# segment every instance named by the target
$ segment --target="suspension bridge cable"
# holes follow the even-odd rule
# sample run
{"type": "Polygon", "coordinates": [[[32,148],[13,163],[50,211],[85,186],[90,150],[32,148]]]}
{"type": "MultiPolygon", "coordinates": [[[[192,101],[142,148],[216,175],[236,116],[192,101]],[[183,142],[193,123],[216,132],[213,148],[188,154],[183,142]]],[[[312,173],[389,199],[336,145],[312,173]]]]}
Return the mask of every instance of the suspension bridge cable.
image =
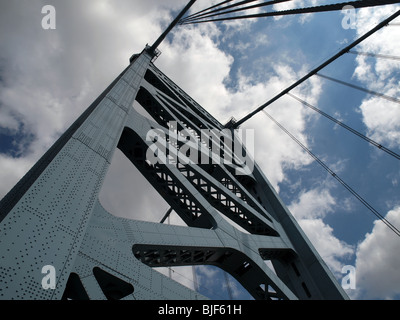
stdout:
{"type": "Polygon", "coordinates": [[[326,12],[335,11],[341,11],[344,6],[351,6],[356,9],[370,7],[386,5],[398,3],[398,0],[358,0],[354,1],[349,1],[340,3],[309,7],[293,9],[277,11],[260,13],[250,14],[241,16],[237,16],[218,18],[211,19],[205,20],[201,20],[201,18],[186,22],[182,23],[183,24],[203,23],[208,22],[214,22],[228,20],[232,20],[245,19],[267,17],[278,16],[291,15],[311,13],[326,12]]]}
{"type": "Polygon", "coordinates": [[[338,120],[331,116],[314,106],[300,98],[294,95],[295,94],[288,93],[289,96],[295,99],[304,105],[317,112],[323,116],[344,128],[350,132],[354,134],[368,142],[379,149],[386,152],[387,153],[397,159],[400,160],[400,155],[393,151],[383,146],[377,142],[367,137],[361,133],[338,120]]]}
{"type": "Polygon", "coordinates": [[[241,1],[241,2],[224,7],[216,9],[212,11],[197,15],[193,17],[187,17],[181,20],[181,24],[184,24],[186,22],[199,20],[200,18],[203,19],[212,17],[220,15],[225,15],[231,13],[248,10],[261,7],[274,5],[280,3],[291,1],[294,1],[292,0],[274,0],[256,4],[231,10],[226,10],[236,7],[240,6],[244,4],[256,1],[258,0],[248,0],[246,1],[241,1]],[[225,10],[227,11],[222,11],[225,10]]]}
{"type": "Polygon", "coordinates": [[[250,2],[259,1],[257,0],[246,0],[223,7],[217,8],[220,6],[227,3],[233,1],[231,0],[229,1],[224,1],[218,4],[212,6],[199,12],[189,15],[181,20],[181,23],[185,21],[199,18],[213,13],[242,5],[250,2]],[[210,12],[205,12],[208,11],[210,12]]]}
{"type": "Polygon", "coordinates": [[[183,16],[190,8],[196,1],[197,0],[190,0],[188,3],[182,10],[178,15],[170,24],[167,28],[158,38],[149,49],[148,51],[153,54],[155,54],[157,48],[160,44],[166,37],[171,30],[175,27],[183,16]]]}
{"type": "MultiPolygon", "coordinates": [[[[228,9],[240,6],[251,2],[257,1],[259,0],[244,0],[237,3],[232,4],[224,7],[217,8],[209,12],[203,13],[200,12],[190,16],[188,16],[185,18],[181,20],[180,24],[182,24],[190,20],[197,20],[201,18],[217,15],[216,12],[219,12],[228,9]]],[[[237,9],[240,10],[242,9],[237,9]]],[[[219,13],[222,14],[224,13],[219,13]]]]}
{"type": "Polygon", "coordinates": [[[318,73],[316,73],[316,75],[322,78],[341,84],[357,90],[365,92],[396,103],[400,103],[400,99],[383,94],[375,91],[358,86],[344,81],[340,80],[318,73]]]}
{"type": "Polygon", "coordinates": [[[400,56],[394,56],[390,55],[378,54],[373,53],[363,52],[352,50],[351,49],[348,53],[354,54],[357,55],[361,55],[368,56],[376,58],[380,58],[384,59],[395,60],[400,61],[400,56]]]}
{"type": "Polygon", "coordinates": [[[169,218],[172,211],[173,210],[172,207],[170,207],[165,214],[161,220],[160,223],[163,224],[167,218],[169,218]]]}
{"type": "Polygon", "coordinates": [[[362,36],[350,44],[333,56],[314,69],[297,81],[285,89],[255,110],[251,112],[244,117],[238,121],[234,123],[230,123],[229,126],[236,128],[252,117],[256,114],[261,111],[286,94],[298,86],[321,70],[333,62],[346,53],[351,49],[385,26],[391,21],[400,15],[400,10],[396,11],[396,12],[373,28],[362,36]]]}
{"type": "Polygon", "coordinates": [[[226,0],[214,5],[200,11],[196,13],[189,15],[185,18],[180,21],[182,21],[187,19],[205,12],[222,5],[228,3],[232,1],[235,1],[233,0],[226,0]]]}
{"type": "Polygon", "coordinates": [[[309,149],[303,144],[284,127],[268,113],[264,110],[262,110],[265,115],[271,120],[283,131],[294,141],[306,152],[333,177],[343,186],[364,205],[368,209],[380,220],[388,227],[398,236],[400,237],[400,231],[375,209],[364,199],[353,189],[345,182],[332,170],[309,149]]]}

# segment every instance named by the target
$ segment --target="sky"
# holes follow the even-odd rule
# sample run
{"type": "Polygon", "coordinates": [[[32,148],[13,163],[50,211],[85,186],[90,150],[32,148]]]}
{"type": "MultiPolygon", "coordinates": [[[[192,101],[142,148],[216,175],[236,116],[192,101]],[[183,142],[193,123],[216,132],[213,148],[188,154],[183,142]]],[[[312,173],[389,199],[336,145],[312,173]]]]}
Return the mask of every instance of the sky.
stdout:
{"type": "MultiPolygon", "coordinates": [[[[128,64],[130,55],[141,52],[147,43],[152,44],[187,1],[183,0],[67,0],[0,0],[0,198],[4,196],[54,142],[128,64]],[[42,29],[42,7],[51,4],[56,10],[56,29],[42,29]]],[[[338,12],[286,17],[178,26],[159,47],[162,53],[155,65],[223,124],[232,116],[239,119],[265,102],[400,8],[400,4],[380,7],[355,11],[355,28],[346,28],[345,13],[338,12]]],[[[400,299],[400,239],[340,185],[307,154],[263,114],[259,113],[243,124],[242,128],[255,129],[255,159],[340,283],[343,277],[342,268],[348,264],[356,270],[356,288],[346,291],[352,299],[400,299]]],[[[266,110],[284,126],[396,227],[400,229],[400,166],[398,160],[375,148],[307,108],[289,96],[284,96],[266,110]]],[[[400,154],[400,105],[315,76],[291,92],[392,150],[400,154]]],[[[170,207],[117,149],[99,198],[106,209],[117,216],[158,222],[170,207]]],[[[400,61],[350,54],[346,54],[320,73],[400,99],[400,61]]],[[[400,56],[399,25],[393,24],[384,28],[356,47],[357,51],[400,56]]],[[[220,270],[202,265],[196,269],[200,290],[214,298],[227,298],[226,282],[220,270]]],[[[193,287],[192,269],[176,268],[171,276],[193,287]]],[[[317,1],[294,0],[288,4],[276,5],[277,9],[311,4],[317,1]]],[[[231,278],[231,288],[234,298],[249,298],[231,278]]],[[[216,1],[198,0],[192,11],[204,9],[216,1]]],[[[172,214],[170,224],[181,224],[176,214],[172,214]]]]}

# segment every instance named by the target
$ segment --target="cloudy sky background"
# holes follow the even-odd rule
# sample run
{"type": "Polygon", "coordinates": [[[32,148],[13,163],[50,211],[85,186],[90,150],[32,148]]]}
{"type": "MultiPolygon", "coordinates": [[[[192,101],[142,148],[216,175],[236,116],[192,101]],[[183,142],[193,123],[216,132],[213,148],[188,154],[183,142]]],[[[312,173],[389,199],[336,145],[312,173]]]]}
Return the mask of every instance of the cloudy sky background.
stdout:
{"type": "MultiPolygon", "coordinates": [[[[60,135],[127,65],[129,57],[154,41],[187,1],[183,0],[67,0],[0,0],[0,197],[4,196],[60,135]],[[56,8],[56,30],[43,30],[41,8],[49,4],[56,8]]],[[[400,5],[356,11],[356,29],[343,29],[342,24],[343,14],[339,12],[293,17],[273,18],[179,27],[160,45],[161,55],[155,63],[158,67],[220,121],[224,123],[232,116],[238,119],[265,102],[356,38],[399,9],[400,5]]],[[[255,129],[255,159],[340,282],[343,275],[340,271],[344,265],[356,266],[356,290],[348,290],[348,294],[354,299],[400,299],[400,239],[347,192],[261,112],[242,126],[255,129]]],[[[374,148],[306,108],[286,95],[267,109],[270,113],[398,228],[400,228],[400,166],[397,160],[374,148]]],[[[292,92],[398,153],[400,149],[400,105],[362,93],[317,77],[313,77],[292,92]]],[[[101,193],[101,202],[111,212],[119,216],[158,222],[169,206],[117,150],[101,193]]],[[[400,99],[400,61],[348,54],[320,72],[400,99]]],[[[400,56],[399,25],[384,28],[355,49],[361,51],[400,56]]],[[[208,279],[224,279],[215,268],[198,268],[198,281],[206,288],[208,279]]],[[[186,269],[176,269],[174,276],[191,279],[191,272],[186,269]]],[[[212,1],[199,0],[193,10],[208,7],[212,1]]],[[[314,2],[296,0],[289,4],[295,6],[314,2]]],[[[243,297],[239,289],[232,284],[236,297],[243,297]]],[[[180,223],[174,214],[170,223],[180,223]]]]}

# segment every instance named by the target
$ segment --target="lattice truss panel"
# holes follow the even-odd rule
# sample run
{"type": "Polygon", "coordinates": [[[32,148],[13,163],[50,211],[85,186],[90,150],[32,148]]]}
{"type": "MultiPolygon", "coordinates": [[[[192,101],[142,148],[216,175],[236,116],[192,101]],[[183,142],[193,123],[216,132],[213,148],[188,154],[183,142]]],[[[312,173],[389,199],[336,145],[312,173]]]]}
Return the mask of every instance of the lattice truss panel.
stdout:
{"type": "MultiPolygon", "coordinates": [[[[0,299],[204,299],[202,295],[187,288],[153,269],[158,267],[198,265],[215,265],[229,273],[256,299],[339,299],[347,297],[258,167],[248,173],[239,158],[232,157],[231,163],[219,163],[213,147],[233,139],[231,131],[223,131],[223,126],[151,63],[152,57],[145,51],[133,57],[130,65],[60,139],[55,145],[1,202],[0,264],[0,299]],[[110,214],[99,204],[98,195],[114,152],[117,146],[188,226],[184,227],[119,218],[110,214]],[[40,272],[43,265],[54,265],[57,276],[56,289],[43,289],[41,282],[43,276],[40,272]],[[202,147],[192,163],[183,163],[178,156],[188,140],[202,147]],[[156,141],[161,149],[168,146],[168,153],[157,152],[170,163],[152,163],[148,158],[149,151],[156,141]],[[132,106],[135,99],[153,119],[140,115],[132,106]],[[149,132],[164,133],[165,141],[149,139],[149,132]],[[273,269],[267,266],[266,260],[272,261],[273,269]],[[201,135],[207,128],[208,136],[201,135]],[[206,163],[203,159],[215,159],[206,163]]],[[[223,155],[246,153],[243,145],[224,143],[223,155]]],[[[193,159],[193,155],[184,154],[183,159],[193,159]]]]}

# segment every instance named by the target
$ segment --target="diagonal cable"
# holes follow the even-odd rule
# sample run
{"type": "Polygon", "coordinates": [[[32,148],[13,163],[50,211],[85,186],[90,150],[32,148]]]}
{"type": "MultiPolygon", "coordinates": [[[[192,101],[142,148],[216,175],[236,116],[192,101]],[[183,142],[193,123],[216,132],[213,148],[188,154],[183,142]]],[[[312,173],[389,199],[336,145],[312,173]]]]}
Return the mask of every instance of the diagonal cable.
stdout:
{"type": "Polygon", "coordinates": [[[279,16],[302,14],[311,13],[325,12],[336,11],[341,11],[344,6],[351,6],[356,9],[393,4],[398,3],[398,0],[357,0],[355,1],[349,1],[340,3],[309,7],[300,8],[285,10],[269,12],[250,14],[239,16],[234,16],[218,18],[211,19],[201,20],[201,18],[189,21],[181,24],[190,24],[197,23],[214,22],[228,20],[233,20],[268,17],[279,16]]]}
{"type": "Polygon", "coordinates": [[[368,142],[376,147],[381,150],[384,151],[395,158],[399,160],[400,160],[400,155],[393,151],[387,148],[375,141],[367,137],[361,133],[338,120],[331,116],[314,106],[300,98],[294,95],[294,94],[289,93],[286,95],[288,95],[295,99],[304,105],[317,112],[325,117],[330,120],[344,128],[354,134],[368,142]]]}
{"type": "Polygon", "coordinates": [[[188,20],[192,20],[197,19],[206,15],[207,15],[230,8],[242,5],[251,2],[258,1],[256,0],[247,0],[232,4],[224,7],[219,7],[225,4],[230,2],[234,0],[226,0],[212,6],[208,8],[202,10],[196,13],[189,15],[181,20],[181,23],[186,21],[188,20]]]}
{"type": "Polygon", "coordinates": [[[375,91],[358,86],[341,80],[335,79],[335,78],[320,74],[321,73],[316,73],[316,75],[322,78],[341,84],[357,90],[365,92],[374,95],[392,102],[399,103],[400,105],[400,99],[383,94],[375,91]]]}
{"type": "Polygon", "coordinates": [[[241,2],[224,7],[216,9],[210,12],[208,12],[194,16],[191,17],[189,16],[181,20],[181,24],[186,24],[192,21],[198,21],[199,19],[203,19],[210,18],[215,16],[224,15],[231,13],[253,9],[261,7],[270,6],[280,3],[291,1],[295,1],[293,0],[274,0],[256,4],[231,10],[226,10],[236,7],[240,6],[247,3],[253,2],[259,0],[248,0],[246,1],[241,1],[241,2]],[[227,11],[222,11],[225,10],[227,11]]]}
{"type": "Polygon", "coordinates": [[[380,220],[388,227],[398,236],[400,237],[400,231],[383,216],[375,209],[363,198],[353,189],[344,181],[332,170],[303,144],[284,127],[276,120],[269,114],[264,110],[262,110],[265,115],[271,120],[283,131],[294,141],[306,152],[320,165],[354,196],[368,209],[380,220]]]}
{"type": "Polygon", "coordinates": [[[352,50],[351,50],[347,53],[356,54],[354,55],[359,55],[370,56],[370,57],[386,59],[400,61],[400,56],[387,55],[383,54],[377,54],[373,53],[363,52],[352,50]]]}

